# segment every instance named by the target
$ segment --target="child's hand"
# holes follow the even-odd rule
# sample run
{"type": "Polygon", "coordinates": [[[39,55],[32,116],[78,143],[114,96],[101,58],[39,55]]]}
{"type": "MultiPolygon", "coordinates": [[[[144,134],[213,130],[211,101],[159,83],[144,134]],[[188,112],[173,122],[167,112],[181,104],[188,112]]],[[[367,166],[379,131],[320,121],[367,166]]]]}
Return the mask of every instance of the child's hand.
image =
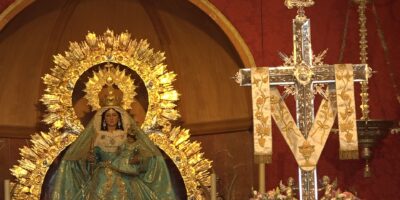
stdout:
{"type": "Polygon", "coordinates": [[[139,164],[141,160],[140,159],[140,158],[136,156],[134,157],[130,160],[131,165],[132,164],[139,164]]]}

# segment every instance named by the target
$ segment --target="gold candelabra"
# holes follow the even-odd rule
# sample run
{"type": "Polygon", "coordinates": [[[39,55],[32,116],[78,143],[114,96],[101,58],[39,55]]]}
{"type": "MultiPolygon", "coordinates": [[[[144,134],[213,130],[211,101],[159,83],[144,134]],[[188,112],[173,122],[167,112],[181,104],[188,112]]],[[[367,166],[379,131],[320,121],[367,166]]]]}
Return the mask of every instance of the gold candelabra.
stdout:
{"type": "MultiPolygon", "coordinates": [[[[361,150],[361,158],[365,159],[364,177],[371,177],[372,173],[370,168],[369,163],[372,158],[372,152],[371,148],[387,134],[389,130],[392,125],[392,121],[380,120],[370,120],[369,116],[369,112],[370,112],[368,103],[369,99],[368,89],[369,89],[367,80],[361,83],[361,103],[360,107],[362,112],[362,117],[357,123],[357,130],[359,138],[359,143],[361,150]]],[[[360,60],[362,64],[366,64],[368,59],[368,54],[367,50],[368,46],[367,35],[367,29],[366,24],[367,20],[366,13],[365,15],[368,0],[354,0],[354,2],[358,4],[359,22],[359,33],[360,39],[359,43],[360,51],[360,60]]]]}

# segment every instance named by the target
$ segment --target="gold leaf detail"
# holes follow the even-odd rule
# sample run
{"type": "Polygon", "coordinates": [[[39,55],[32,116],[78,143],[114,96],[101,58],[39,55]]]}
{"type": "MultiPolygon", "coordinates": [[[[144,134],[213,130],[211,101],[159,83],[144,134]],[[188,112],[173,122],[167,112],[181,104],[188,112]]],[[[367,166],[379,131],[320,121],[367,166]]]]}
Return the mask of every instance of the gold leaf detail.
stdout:
{"type": "Polygon", "coordinates": [[[311,145],[307,140],[303,142],[302,146],[299,146],[299,152],[302,154],[306,161],[308,161],[311,156],[311,154],[315,151],[314,146],[315,145],[311,145]]]}
{"type": "Polygon", "coordinates": [[[260,146],[263,147],[265,146],[265,142],[266,142],[265,138],[259,138],[258,141],[260,146]]]}

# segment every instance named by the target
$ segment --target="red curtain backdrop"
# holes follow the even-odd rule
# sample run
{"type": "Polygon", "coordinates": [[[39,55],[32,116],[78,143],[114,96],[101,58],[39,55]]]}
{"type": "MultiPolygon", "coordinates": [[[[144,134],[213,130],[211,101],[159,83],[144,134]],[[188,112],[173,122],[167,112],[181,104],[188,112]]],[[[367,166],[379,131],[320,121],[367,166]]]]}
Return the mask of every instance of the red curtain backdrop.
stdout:
{"type": "Polygon", "coordinates": [[[2,11],[6,9],[13,1],[14,3],[14,0],[1,0],[0,3],[0,10],[2,11]]]}
{"type": "MultiPolygon", "coordinates": [[[[249,47],[258,66],[275,66],[283,64],[278,55],[279,51],[290,55],[292,50],[292,35],[291,20],[296,14],[296,10],[288,10],[283,4],[283,0],[210,0],[231,22],[242,36],[249,47]]],[[[384,60],[385,56],[378,33],[372,9],[372,4],[367,5],[368,48],[369,58],[368,62],[373,70],[377,72],[370,81],[369,86],[371,118],[378,119],[400,120],[400,102],[395,98],[398,94],[392,84],[400,84],[400,0],[375,0],[374,2],[388,48],[388,57],[390,61],[390,65],[384,60]]],[[[400,159],[398,152],[400,144],[400,135],[389,135],[373,149],[374,158],[371,163],[373,177],[368,179],[363,178],[363,162],[359,160],[351,161],[342,161],[338,159],[338,138],[337,134],[332,134],[329,138],[318,165],[318,176],[326,175],[337,178],[340,188],[356,191],[362,199],[400,199],[400,159]]],[[[311,18],[312,40],[314,55],[328,48],[328,53],[325,59],[325,63],[333,64],[338,62],[339,55],[345,23],[346,12],[349,8],[349,17],[348,32],[344,54],[343,63],[359,63],[358,32],[358,21],[357,6],[353,3],[349,4],[349,0],[317,0],[314,6],[306,9],[306,15],[311,18]]],[[[271,189],[277,185],[281,179],[286,179],[290,176],[297,177],[297,168],[294,160],[287,145],[279,133],[274,131],[274,146],[273,163],[267,166],[267,190],[271,189]]],[[[13,1],[7,0],[0,0],[0,10],[4,9],[13,1]]],[[[289,102],[292,108],[294,102],[289,102]]]]}
{"type": "MultiPolygon", "coordinates": [[[[265,1],[261,0],[250,0],[246,1],[236,0],[210,0],[232,22],[244,39],[252,53],[258,66],[276,66],[282,64],[277,52],[282,52],[290,55],[292,51],[292,33],[291,20],[296,15],[296,10],[288,10],[280,0],[265,1]]],[[[388,48],[389,58],[391,65],[387,65],[384,56],[384,52],[379,38],[371,3],[367,5],[368,51],[368,63],[376,73],[372,78],[369,87],[371,111],[371,118],[400,119],[400,99],[396,101],[396,93],[393,87],[392,77],[396,84],[400,84],[400,45],[400,1],[392,0],[375,0],[375,5],[388,48]]],[[[359,52],[358,19],[357,6],[353,3],[349,4],[349,0],[325,0],[316,2],[314,6],[306,9],[306,14],[311,20],[312,43],[314,54],[317,54],[328,48],[328,53],[325,59],[325,63],[333,64],[338,62],[339,55],[345,23],[346,10],[350,11],[346,46],[342,63],[359,63],[359,52]]]]}
{"type": "MultiPolygon", "coordinates": [[[[292,33],[291,20],[296,14],[296,10],[288,10],[281,0],[250,0],[246,1],[240,0],[211,0],[232,23],[237,28],[252,52],[258,66],[275,66],[283,64],[277,53],[281,52],[291,55],[292,49],[292,33]]],[[[371,118],[376,119],[388,119],[398,122],[400,118],[400,102],[396,98],[396,92],[393,84],[400,84],[400,1],[392,0],[374,0],[375,7],[388,48],[388,55],[391,65],[387,64],[379,36],[371,4],[367,4],[368,52],[368,62],[373,70],[377,72],[370,81],[369,86],[371,118]]],[[[397,152],[400,145],[400,135],[389,135],[373,149],[374,157],[371,164],[373,176],[367,179],[363,177],[363,164],[362,160],[348,161],[338,160],[338,134],[332,134],[329,138],[318,165],[318,176],[326,175],[338,178],[339,187],[357,192],[362,199],[400,199],[399,187],[400,189],[400,156],[397,152]]],[[[345,24],[346,13],[349,8],[349,15],[348,32],[346,41],[346,46],[342,63],[359,63],[359,52],[358,19],[357,6],[353,3],[349,4],[347,0],[321,0],[316,2],[314,6],[306,9],[306,14],[311,20],[312,43],[314,54],[321,52],[325,49],[329,49],[324,63],[334,64],[338,63],[340,50],[345,24]]],[[[276,187],[281,179],[286,179],[290,176],[297,178],[297,167],[288,147],[283,138],[275,129],[273,143],[274,154],[272,163],[266,167],[267,172],[266,183],[268,190],[276,187]]],[[[358,103],[361,99],[356,95],[358,103]]],[[[288,103],[294,108],[293,102],[288,103]]]]}

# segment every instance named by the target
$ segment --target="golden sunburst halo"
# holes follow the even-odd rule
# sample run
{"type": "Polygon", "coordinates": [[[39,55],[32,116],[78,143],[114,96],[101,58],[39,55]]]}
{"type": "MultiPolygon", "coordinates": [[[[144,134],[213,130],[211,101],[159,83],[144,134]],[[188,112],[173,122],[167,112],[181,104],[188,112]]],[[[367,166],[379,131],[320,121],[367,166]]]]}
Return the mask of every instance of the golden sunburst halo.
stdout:
{"type": "MultiPolygon", "coordinates": [[[[176,77],[175,73],[167,71],[166,66],[163,62],[165,58],[163,52],[154,52],[146,40],[132,40],[129,32],[124,32],[119,35],[114,35],[114,31],[108,30],[101,36],[89,32],[86,36],[86,40],[80,43],[72,41],[64,56],[59,54],[54,56],[55,65],[51,70],[52,74],[46,74],[43,78],[46,88],[41,100],[47,108],[47,113],[44,117],[44,122],[50,125],[49,131],[34,134],[31,139],[32,145],[21,148],[20,153],[22,157],[18,165],[13,166],[11,170],[17,182],[13,184],[13,199],[39,199],[43,182],[50,165],[59,154],[76,139],[78,133],[84,129],[73,108],[72,95],[76,83],[83,73],[100,64],[109,63],[125,66],[137,73],[144,83],[147,90],[149,104],[145,119],[142,125],[142,129],[149,133],[150,139],[170,157],[179,170],[185,185],[188,198],[195,199],[205,199],[201,186],[210,186],[210,175],[211,161],[204,158],[201,150],[200,143],[189,141],[190,131],[175,127],[171,127],[171,121],[181,117],[175,108],[179,95],[172,84],[176,77]]],[[[120,76],[113,79],[126,80],[125,72],[118,72],[120,76]]],[[[102,72],[96,72],[93,77],[103,76],[102,72]]],[[[91,102],[92,109],[96,109],[96,102],[91,102]]],[[[132,91],[132,88],[125,88],[121,90],[132,91]]],[[[87,86],[95,88],[90,82],[87,86]]],[[[89,99],[95,94],[88,95],[89,99]]]]}
{"type": "Polygon", "coordinates": [[[30,146],[25,146],[19,150],[22,158],[18,161],[19,165],[14,165],[10,172],[16,177],[17,182],[12,184],[13,190],[12,199],[17,199],[25,200],[27,199],[38,200],[40,196],[43,182],[48,169],[56,157],[69,145],[78,137],[73,134],[62,134],[57,130],[52,128],[48,133],[42,132],[33,134],[31,139],[32,145],[30,146]]]}
{"type": "Polygon", "coordinates": [[[149,43],[145,40],[138,41],[130,39],[131,35],[125,32],[115,37],[113,31],[107,30],[102,36],[98,37],[93,33],[88,33],[85,41],[81,43],[73,42],[70,43],[69,51],[65,52],[65,56],[59,54],[54,57],[55,68],[54,66],[51,74],[46,74],[43,79],[46,86],[46,91],[41,100],[47,107],[48,113],[43,120],[56,128],[66,127],[80,133],[83,129],[73,108],[72,101],[72,95],[73,89],[80,75],[94,66],[104,63],[117,63],[127,67],[137,73],[144,82],[148,92],[149,108],[142,127],[145,131],[151,129],[160,127],[165,128],[167,132],[171,127],[170,120],[175,120],[181,116],[175,108],[179,95],[172,85],[177,74],[167,71],[166,66],[163,62],[165,60],[164,53],[155,51],[149,48],[149,43]]]}

